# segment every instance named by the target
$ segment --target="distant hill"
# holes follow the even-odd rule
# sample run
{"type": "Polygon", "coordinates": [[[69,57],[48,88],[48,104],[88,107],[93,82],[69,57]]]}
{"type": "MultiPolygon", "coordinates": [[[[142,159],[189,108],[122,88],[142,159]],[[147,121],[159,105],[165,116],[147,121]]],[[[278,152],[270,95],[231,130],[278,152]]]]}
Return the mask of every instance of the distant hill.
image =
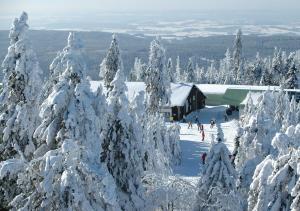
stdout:
{"type": "MultiPolygon", "coordinates": [[[[174,62],[178,54],[181,58],[181,64],[184,67],[189,57],[194,56],[194,58],[199,64],[207,66],[208,62],[200,58],[214,59],[218,60],[224,57],[226,49],[231,47],[235,36],[229,35],[214,36],[191,38],[164,40],[164,45],[167,51],[167,56],[173,58],[174,62]]],[[[61,50],[66,44],[68,31],[33,30],[28,33],[46,77],[48,74],[48,67],[55,56],[57,51],[61,50]]],[[[244,56],[248,58],[253,58],[258,50],[262,56],[271,55],[275,46],[279,47],[288,52],[300,49],[300,36],[277,35],[271,36],[244,35],[243,40],[244,56]]],[[[89,71],[88,73],[93,80],[98,80],[99,65],[102,60],[111,41],[111,33],[103,32],[79,32],[84,43],[88,59],[89,71]]],[[[118,37],[122,54],[125,70],[129,71],[133,65],[135,56],[141,57],[144,62],[147,62],[149,45],[153,37],[138,35],[118,34],[118,37]]],[[[9,43],[8,36],[9,31],[0,31],[0,59],[2,62],[6,54],[9,43]]]]}

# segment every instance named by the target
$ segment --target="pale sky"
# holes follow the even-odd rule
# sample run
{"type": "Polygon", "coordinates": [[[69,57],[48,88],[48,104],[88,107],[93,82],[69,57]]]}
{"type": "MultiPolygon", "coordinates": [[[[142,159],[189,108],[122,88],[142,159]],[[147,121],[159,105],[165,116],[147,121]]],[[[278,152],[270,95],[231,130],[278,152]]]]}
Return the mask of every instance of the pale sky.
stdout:
{"type": "Polygon", "coordinates": [[[23,9],[29,13],[39,13],[52,15],[58,13],[88,12],[103,11],[126,11],[149,10],[300,10],[300,0],[0,0],[0,15],[20,13],[23,9]]]}

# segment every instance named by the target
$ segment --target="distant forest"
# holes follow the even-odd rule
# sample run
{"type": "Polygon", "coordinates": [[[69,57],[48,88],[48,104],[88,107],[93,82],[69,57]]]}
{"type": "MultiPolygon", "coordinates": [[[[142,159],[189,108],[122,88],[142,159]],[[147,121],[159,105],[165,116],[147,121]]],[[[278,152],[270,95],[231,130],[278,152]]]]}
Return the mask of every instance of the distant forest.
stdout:
{"type": "MultiPolygon", "coordinates": [[[[179,54],[182,67],[185,67],[190,57],[200,65],[206,67],[211,63],[205,59],[218,61],[224,57],[227,48],[232,49],[235,37],[234,35],[222,36],[216,36],[192,38],[186,38],[179,40],[163,40],[162,42],[166,50],[166,58],[171,57],[174,62],[179,54]]],[[[275,45],[288,53],[300,49],[300,36],[291,36],[283,35],[265,36],[243,35],[243,56],[248,59],[254,58],[259,50],[261,57],[272,56],[274,51],[275,45]]],[[[31,30],[29,34],[33,47],[36,52],[45,76],[48,76],[48,67],[58,51],[64,47],[66,39],[68,35],[68,31],[31,30]]],[[[88,75],[94,80],[99,79],[99,66],[106,53],[111,41],[111,33],[101,32],[79,32],[81,38],[84,43],[89,67],[88,75]]],[[[125,71],[129,73],[134,63],[135,57],[141,58],[143,62],[148,63],[149,44],[154,38],[141,35],[118,34],[118,38],[125,71]]],[[[9,46],[8,31],[1,30],[0,33],[0,59],[2,62],[7,52],[7,46],[9,46]]],[[[2,71],[0,71],[0,79],[2,79],[2,71]]]]}

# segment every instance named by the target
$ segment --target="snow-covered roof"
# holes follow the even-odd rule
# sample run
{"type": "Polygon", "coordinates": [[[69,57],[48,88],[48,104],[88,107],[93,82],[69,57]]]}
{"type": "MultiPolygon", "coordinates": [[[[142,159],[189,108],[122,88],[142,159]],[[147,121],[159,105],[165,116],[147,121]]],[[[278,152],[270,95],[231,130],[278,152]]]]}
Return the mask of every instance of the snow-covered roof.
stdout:
{"type": "Polygon", "coordinates": [[[228,89],[239,89],[244,90],[261,91],[271,90],[276,89],[274,90],[279,90],[279,86],[261,86],[243,85],[232,85],[214,84],[196,84],[197,87],[202,91],[204,95],[209,94],[215,94],[224,95],[228,89]]]}
{"type": "MultiPolygon", "coordinates": [[[[170,107],[179,106],[183,106],[193,86],[193,84],[189,83],[171,83],[171,95],[170,99],[171,103],[170,107]]],[[[146,87],[144,82],[125,82],[127,87],[127,94],[129,101],[132,101],[137,94],[142,91],[146,91],[146,87]]],[[[103,82],[101,81],[90,81],[91,85],[91,89],[95,92],[100,85],[101,84],[103,88],[103,82]]]]}
{"type": "MultiPolygon", "coordinates": [[[[271,90],[269,91],[276,90],[276,91],[280,90],[280,87],[278,86],[263,86],[245,85],[232,85],[214,84],[195,84],[203,93],[204,95],[209,94],[215,94],[224,95],[228,89],[233,89],[255,91],[264,91],[271,90]]],[[[285,91],[292,92],[299,92],[300,94],[300,89],[284,89],[285,91]]]]}

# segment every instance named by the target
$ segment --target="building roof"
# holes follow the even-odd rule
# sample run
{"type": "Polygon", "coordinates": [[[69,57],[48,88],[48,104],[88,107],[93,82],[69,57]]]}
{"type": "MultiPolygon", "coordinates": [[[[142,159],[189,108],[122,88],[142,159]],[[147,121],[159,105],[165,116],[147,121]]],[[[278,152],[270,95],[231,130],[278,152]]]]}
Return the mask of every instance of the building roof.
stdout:
{"type": "MultiPolygon", "coordinates": [[[[171,90],[170,105],[171,107],[178,106],[184,106],[184,104],[193,86],[193,84],[189,83],[171,83],[171,90]]],[[[142,91],[146,92],[146,87],[144,82],[125,82],[125,83],[127,87],[127,91],[126,93],[128,97],[129,101],[132,101],[137,94],[142,91]]],[[[103,88],[103,82],[101,81],[90,81],[91,85],[91,89],[92,91],[96,91],[101,84],[103,88]]]]}
{"type": "MultiPolygon", "coordinates": [[[[210,84],[196,84],[196,85],[203,93],[207,98],[206,99],[206,104],[209,105],[232,105],[239,106],[244,100],[247,96],[247,94],[251,91],[252,93],[259,92],[263,92],[269,90],[273,91],[271,90],[279,91],[281,87],[277,86],[264,86],[242,85],[230,85],[210,84]]],[[[284,91],[297,93],[297,95],[300,95],[300,89],[285,89],[284,91]]]]}

